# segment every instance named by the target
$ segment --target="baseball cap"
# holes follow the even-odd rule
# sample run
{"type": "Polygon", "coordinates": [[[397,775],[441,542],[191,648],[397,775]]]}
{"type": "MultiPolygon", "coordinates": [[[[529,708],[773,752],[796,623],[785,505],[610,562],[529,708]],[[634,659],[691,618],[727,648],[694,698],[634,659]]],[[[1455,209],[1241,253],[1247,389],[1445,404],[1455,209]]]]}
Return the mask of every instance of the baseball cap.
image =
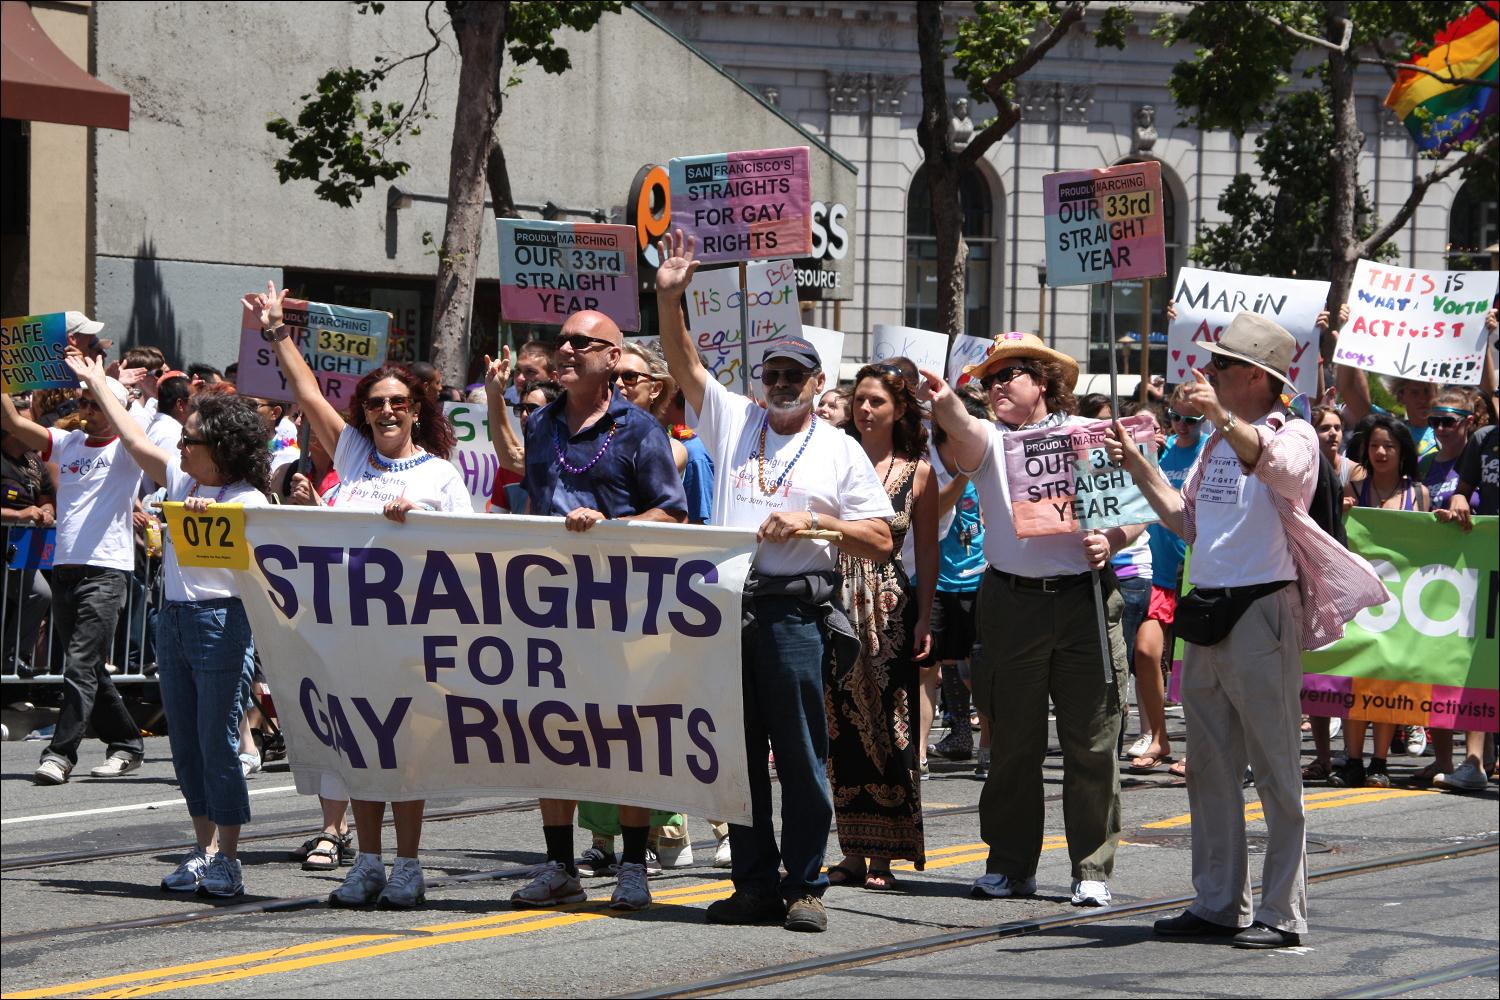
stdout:
{"type": "Polygon", "coordinates": [[[813,370],[821,370],[821,360],[815,347],[808,341],[799,337],[783,337],[766,344],[763,360],[768,361],[778,357],[795,361],[813,370]]]}

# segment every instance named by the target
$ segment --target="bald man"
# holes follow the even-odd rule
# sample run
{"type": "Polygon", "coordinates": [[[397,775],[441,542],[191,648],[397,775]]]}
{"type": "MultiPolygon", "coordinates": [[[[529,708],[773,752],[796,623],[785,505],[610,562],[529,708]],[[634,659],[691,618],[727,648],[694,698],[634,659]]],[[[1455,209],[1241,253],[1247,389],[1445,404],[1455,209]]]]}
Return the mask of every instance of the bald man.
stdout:
{"type": "MultiPolygon", "coordinates": [[[[525,421],[525,488],[533,515],[564,516],[568,530],[583,532],[605,519],[683,523],[688,506],[666,434],[654,416],[625,400],[612,384],[624,337],[616,324],[601,312],[584,311],[572,314],[563,325],[555,355],[561,395],[525,421]]],[[[544,799],[540,801],[548,859],[529,884],[512,895],[513,906],[544,907],[584,901],[584,895],[573,854],[574,801],[544,799]]],[[[645,870],[649,809],[621,805],[620,812],[623,854],[611,907],[623,910],[643,910],[651,901],[645,870]]]]}

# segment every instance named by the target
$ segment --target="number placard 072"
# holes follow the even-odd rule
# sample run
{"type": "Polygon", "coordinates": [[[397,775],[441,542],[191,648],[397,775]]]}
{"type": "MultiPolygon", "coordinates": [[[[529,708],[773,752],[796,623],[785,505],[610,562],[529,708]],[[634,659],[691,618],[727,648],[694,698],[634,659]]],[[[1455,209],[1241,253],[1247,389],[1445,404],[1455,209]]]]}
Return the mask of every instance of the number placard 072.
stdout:
{"type": "Polygon", "coordinates": [[[189,513],[181,502],[169,502],[162,505],[179,566],[185,567],[249,570],[249,549],[246,537],[244,508],[242,504],[213,504],[205,512],[189,513]]]}

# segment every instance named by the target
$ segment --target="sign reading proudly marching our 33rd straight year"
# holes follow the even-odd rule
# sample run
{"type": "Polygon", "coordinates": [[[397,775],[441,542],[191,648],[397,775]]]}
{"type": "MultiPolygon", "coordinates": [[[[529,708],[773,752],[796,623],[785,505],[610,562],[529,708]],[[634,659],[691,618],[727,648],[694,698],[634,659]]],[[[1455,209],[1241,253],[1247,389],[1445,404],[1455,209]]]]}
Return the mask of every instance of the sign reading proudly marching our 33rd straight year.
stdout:
{"type": "Polygon", "coordinates": [[[69,388],[78,386],[78,380],[64,361],[67,346],[66,317],[63,312],[2,319],[0,323],[0,390],[7,394],[50,388],[69,388]]]}
{"type": "Polygon", "coordinates": [[[501,315],[506,321],[561,325],[570,313],[594,309],[609,316],[624,331],[638,331],[640,327],[635,231],[631,226],[501,218],[497,220],[501,290],[501,315]]]}
{"type": "Polygon", "coordinates": [[[771,258],[806,257],[812,252],[812,209],[809,148],[801,147],[710,154],[669,160],[672,227],[697,238],[696,256],[706,264],[771,258]]]}
{"type": "MultiPolygon", "coordinates": [[[[385,363],[391,316],[383,311],[333,305],[289,298],[283,301],[284,320],[305,360],[316,376],[322,395],[340,411],[352,404],[355,386],[364,375],[385,363]]],[[[263,337],[256,313],[243,309],[237,387],[240,392],[277,400],[290,400],[293,394],[275,356],[273,345],[263,337]]]]}
{"type": "Polygon", "coordinates": [[[1159,162],[1149,161],[1106,168],[1060,172],[1044,175],[1044,195],[1047,284],[1054,287],[1108,282],[1113,280],[1160,277],[1166,274],[1163,204],[1159,162]]]}
{"type": "Polygon", "coordinates": [[[1500,273],[1493,271],[1452,271],[1406,268],[1360,259],[1349,294],[1350,318],[1341,331],[1333,359],[1338,363],[1396,377],[1436,383],[1476,384],[1480,378],[1486,341],[1483,318],[1494,302],[1500,273]]]}
{"type": "MultiPolygon", "coordinates": [[[[1159,520],[1130,474],[1109,462],[1105,441],[1114,435],[1112,421],[1098,421],[1007,433],[1004,437],[1005,470],[1016,537],[1024,538],[1153,522],[1159,520]]],[[[1148,413],[1120,419],[1135,445],[1153,466],[1157,464],[1155,441],[1156,422],[1148,413]]]]}

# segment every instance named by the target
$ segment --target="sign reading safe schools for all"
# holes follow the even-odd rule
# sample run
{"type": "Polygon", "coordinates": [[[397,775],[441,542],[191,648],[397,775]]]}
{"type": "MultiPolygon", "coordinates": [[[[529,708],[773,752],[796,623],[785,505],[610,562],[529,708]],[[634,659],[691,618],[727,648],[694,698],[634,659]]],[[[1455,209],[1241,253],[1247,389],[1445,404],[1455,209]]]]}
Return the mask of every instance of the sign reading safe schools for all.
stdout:
{"type": "Polygon", "coordinates": [[[65,313],[52,313],[0,319],[0,390],[7,394],[50,388],[77,387],[78,381],[64,361],[67,345],[65,313]]]}
{"type": "Polygon", "coordinates": [[[1149,161],[1107,168],[1059,172],[1043,176],[1048,286],[1061,286],[1102,283],[1117,280],[1165,276],[1166,266],[1160,163],[1149,161]]]}
{"type": "Polygon", "coordinates": [[[809,148],[802,147],[710,154],[669,160],[672,226],[697,239],[696,255],[704,264],[808,256],[812,252],[811,225],[812,209],[809,148]]]}
{"type": "Polygon", "coordinates": [[[1484,317],[1493,304],[1500,275],[1493,271],[1450,271],[1406,268],[1360,259],[1350,291],[1350,316],[1338,338],[1335,362],[1382,374],[1421,381],[1473,385],[1480,379],[1486,340],[1484,317]]]}
{"type": "Polygon", "coordinates": [[[635,233],[631,226],[556,222],[503,218],[497,220],[499,247],[502,315],[507,321],[561,325],[570,313],[592,309],[610,316],[623,331],[638,331],[640,324],[635,233]]]}
{"type": "MultiPolygon", "coordinates": [[[[283,301],[284,322],[290,329],[300,351],[317,378],[322,395],[339,410],[351,405],[355,387],[362,376],[385,363],[391,318],[386,311],[340,306],[289,298],[283,301]]],[[[292,392],[276,360],[273,345],[263,337],[257,316],[248,309],[243,311],[237,387],[242,393],[280,400],[291,399],[292,392]]]]}

